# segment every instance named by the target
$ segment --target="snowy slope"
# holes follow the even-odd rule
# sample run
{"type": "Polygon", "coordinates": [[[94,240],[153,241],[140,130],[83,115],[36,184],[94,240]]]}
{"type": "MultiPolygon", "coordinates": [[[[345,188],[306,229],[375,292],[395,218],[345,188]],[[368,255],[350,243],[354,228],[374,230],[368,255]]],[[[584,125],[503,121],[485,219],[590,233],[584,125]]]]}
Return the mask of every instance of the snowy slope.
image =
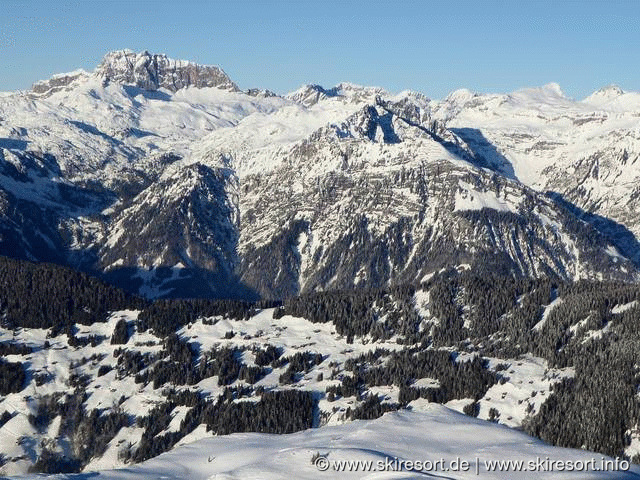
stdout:
{"type": "MultiPolygon", "coordinates": [[[[89,472],[123,468],[122,475],[175,462],[180,450],[137,468],[134,464],[195,441],[203,441],[187,448],[221,460],[192,473],[180,467],[185,476],[209,472],[246,478],[261,469],[283,476],[281,450],[301,448],[291,469],[310,464],[311,449],[339,458],[367,453],[419,460],[443,456],[519,459],[539,454],[565,460],[600,455],[557,450],[513,431],[478,421],[486,420],[529,432],[531,423],[562,401],[566,382],[585,383],[585,366],[579,363],[610,347],[614,359],[603,359],[592,378],[610,375],[620,397],[609,401],[608,389],[578,391],[587,410],[607,414],[610,401],[627,402],[631,407],[613,412],[616,422],[607,433],[616,432],[627,440],[615,443],[588,430],[593,449],[612,448],[633,458],[639,452],[640,435],[631,408],[637,400],[635,354],[639,340],[629,331],[637,326],[638,292],[634,287],[613,283],[585,282],[577,285],[543,280],[531,283],[473,273],[466,267],[459,273],[435,277],[416,290],[401,288],[388,291],[336,292],[293,299],[274,309],[232,302],[158,302],[111,312],[90,324],[54,325],[50,328],[28,328],[19,322],[0,326],[2,388],[6,388],[5,362],[20,363],[26,377],[0,397],[0,474],[16,476],[52,465],[42,459],[53,454],[79,462],[75,471],[89,472]],[[308,423],[286,431],[311,430],[298,435],[225,435],[232,432],[271,431],[283,418],[256,412],[248,417],[229,413],[232,406],[263,404],[269,394],[293,393],[313,399],[307,407],[308,423]],[[380,421],[333,428],[360,418],[373,419],[390,410],[406,409],[410,412],[384,416],[380,421]],[[246,456],[232,457],[237,443],[262,444],[269,438],[264,450],[246,450],[246,456]],[[554,363],[558,342],[571,357],[554,363]],[[260,425],[235,422],[267,417],[272,422],[260,425]],[[221,417],[233,427],[227,432],[214,422],[221,417]],[[265,458],[278,458],[265,469],[265,458]],[[468,433],[445,434],[453,429],[468,433]]],[[[600,419],[564,416],[571,408],[560,409],[561,432],[583,432],[600,419]]],[[[541,437],[558,444],[577,446],[565,439],[542,433],[541,437]]],[[[65,323],[68,300],[51,299],[64,307],[60,315],[65,323]]],[[[285,410],[284,419],[294,419],[293,408],[285,410]]],[[[14,319],[13,303],[2,297],[14,319]]],[[[74,314],[90,311],[80,304],[74,314]]]]}
{"type": "Polygon", "coordinates": [[[635,465],[630,471],[603,472],[585,471],[546,471],[504,472],[487,471],[491,462],[500,461],[546,462],[567,462],[590,463],[594,458],[599,468],[602,457],[582,451],[550,447],[523,434],[494,424],[474,420],[438,405],[431,405],[420,412],[394,412],[372,421],[355,421],[349,424],[286,435],[240,434],[204,439],[184,444],[173,451],[139,465],[120,470],[114,470],[58,477],[73,479],[91,478],[121,480],[144,478],[161,478],[169,480],[228,479],[279,479],[292,477],[299,479],[378,479],[382,480],[430,478],[467,479],[483,478],[488,479],[616,479],[637,478],[640,471],[635,465]],[[404,461],[423,462],[429,466],[422,472],[405,468],[393,472],[394,465],[402,465],[404,461]],[[312,462],[317,453],[325,455],[329,466],[328,471],[320,471],[312,462]],[[359,462],[360,471],[337,471],[346,467],[348,461],[359,462]],[[445,470],[441,467],[431,467],[428,462],[443,462],[445,470]],[[461,468],[469,471],[452,471],[461,468]],[[468,462],[467,468],[462,461],[468,462]]]}
{"type": "MultiPolygon", "coordinates": [[[[487,159],[492,168],[539,190],[550,190],[558,193],[584,211],[614,220],[636,235],[640,232],[637,214],[637,182],[640,171],[637,161],[640,154],[640,134],[638,119],[640,108],[640,93],[626,92],[615,86],[605,87],[580,102],[565,96],[557,84],[550,84],[536,89],[526,89],[509,94],[473,94],[467,91],[455,93],[433,106],[434,116],[459,135],[475,150],[487,159]]],[[[618,234],[624,229],[617,229],[618,234]]]]}
{"type": "MultiPolygon", "coordinates": [[[[11,412],[13,416],[0,430],[0,442],[4,456],[10,460],[0,471],[10,475],[22,474],[41,454],[44,445],[52,445],[55,450],[71,455],[70,445],[63,439],[59,415],[43,430],[36,428],[30,415],[37,413],[42,400],[49,396],[70,393],[69,387],[74,380],[84,377],[82,391],[86,393],[84,405],[87,410],[122,411],[137,417],[147,415],[153,407],[166,401],[165,384],[158,388],[152,383],[139,384],[134,375],[123,371],[118,352],[121,348],[144,355],[158,355],[162,353],[163,341],[149,332],[139,332],[132,328],[141,312],[135,311],[113,312],[106,323],[78,327],[78,338],[98,337],[99,341],[95,346],[71,347],[65,334],[51,339],[44,329],[22,329],[16,333],[0,328],[0,341],[13,341],[33,348],[34,352],[25,356],[13,355],[6,357],[10,361],[27,361],[33,377],[21,392],[9,394],[0,400],[0,410],[11,412]],[[133,331],[126,345],[110,344],[108,340],[119,320],[125,320],[133,331]],[[44,377],[44,382],[34,383],[35,375],[44,377]],[[105,367],[114,368],[105,374],[97,373],[105,367]]],[[[280,349],[283,357],[306,351],[322,353],[323,361],[295,381],[295,389],[313,392],[318,398],[318,425],[339,425],[348,420],[348,411],[362,403],[353,396],[327,400],[325,393],[327,386],[338,385],[347,372],[345,367],[347,360],[381,349],[402,350],[403,345],[392,338],[387,341],[370,342],[366,337],[352,343],[336,332],[335,325],[313,323],[305,319],[287,316],[275,320],[272,309],[266,309],[243,321],[219,318],[199,320],[179,330],[180,337],[196,345],[200,352],[226,347],[245,348],[243,356],[248,365],[253,365],[252,349],[274,345],[280,349]]],[[[488,418],[490,408],[496,408],[502,413],[500,422],[510,426],[519,426],[530,411],[524,411],[528,404],[533,402],[533,413],[537,411],[546,398],[544,393],[561,378],[571,374],[571,370],[550,369],[545,361],[539,358],[529,357],[511,361],[509,379],[492,387],[480,401],[479,418],[488,418]],[[534,399],[531,392],[542,392],[534,399]]],[[[144,430],[134,424],[122,429],[109,443],[105,452],[91,461],[85,470],[91,471],[126,466],[121,453],[127,446],[135,448],[144,430]]],[[[218,383],[215,375],[187,388],[214,399],[226,389],[218,383]]],[[[282,384],[281,376],[286,370],[286,364],[271,372],[252,386],[269,389],[291,388],[282,384]]],[[[368,393],[380,395],[384,402],[393,403],[398,401],[399,388],[392,385],[368,388],[368,393]]],[[[182,440],[179,444],[212,435],[201,426],[182,440]]],[[[410,409],[432,411],[433,405],[419,398],[410,404],[410,409]]],[[[172,413],[174,431],[178,430],[185,411],[177,406],[172,413]]],[[[426,422],[449,422],[449,417],[462,424],[462,419],[437,409],[445,419],[420,419],[426,422]]],[[[451,400],[448,406],[459,411],[473,399],[451,400]]],[[[333,434],[308,433],[312,446],[316,435],[329,439],[333,434]]],[[[232,385],[249,386],[245,381],[238,380],[232,385]]],[[[398,455],[393,449],[387,452],[383,448],[383,453],[398,455]]],[[[490,368],[504,362],[495,360],[490,368]]],[[[277,436],[271,436],[274,442],[281,442],[277,436]]],[[[316,448],[329,448],[320,442],[316,448]]],[[[508,433],[497,429],[495,435],[508,433]]],[[[426,381],[417,379],[416,386],[426,381]]],[[[371,428],[364,427],[363,434],[371,428]]]]}

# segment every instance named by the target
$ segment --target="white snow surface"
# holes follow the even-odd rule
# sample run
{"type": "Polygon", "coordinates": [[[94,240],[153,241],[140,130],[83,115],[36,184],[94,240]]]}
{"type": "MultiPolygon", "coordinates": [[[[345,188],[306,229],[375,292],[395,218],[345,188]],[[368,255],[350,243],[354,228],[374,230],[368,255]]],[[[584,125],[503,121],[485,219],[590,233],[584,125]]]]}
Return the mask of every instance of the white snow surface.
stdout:
{"type": "Polygon", "coordinates": [[[611,311],[612,314],[619,314],[624,312],[629,309],[634,307],[637,305],[637,301],[633,301],[622,305],[618,305],[612,308],[611,311]]]}
{"type": "Polygon", "coordinates": [[[454,211],[476,210],[480,210],[484,208],[490,208],[498,211],[513,212],[517,212],[517,204],[515,204],[509,199],[497,196],[492,192],[485,192],[476,190],[470,185],[463,182],[459,182],[460,189],[456,192],[454,211]]]}
{"type": "Polygon", "coordinates": [[[541,320],[532,328],[535,330],[541,330],[546,322],[548,317],[551,312],[555,307],[563,302],[563,298],[555,298],[550,304],[546,306],[543,312],[541,320]]]}
{"type": "MultiPolygon", "coordinates": [[[[582,451],[551,447],[520,432],[494,424],[470,418],[439,405],[430,405],[421,412],[407,411],[389,413],[374,421],[355,421],[347,424],[285,435],[272,435],[248,433],[202,439],[179,447],[172,451],[138,465],[123,469],[75,475],[60,475],[56,478],[81,479],[89,478],[121,480],[138,479],[193,480],[207,479],[244,480],[255,479],[265,480],[291,478],[300,479],[370,479],[383,480],[432,478],[461,479],[616,479],[637,478],[640,469],[634,466],[630,472],[564,472],[560,471],[520,472],[489,472],[484,462],[502,460],[535,462],[539,459],[553,461],[590,462],[593,457],[600,463],[602,456],[582,451]],[[401,471],[383,471],[386,458],[389,462],[400,461],[436,462],[443,458],[447,469],[457,460],[469,462],[468,471],[414,471],[405,468],[401,471]],[[371,462],[371,469],[363,466],[357,471],[337,471],[333,468],[343,461],[371,462]],[[329,461],[329,471],[319,471],[312,462],[313,456],[319,453],[329,461]]],[[[36,475],[23,478],[42,478],[36,475]]]]}

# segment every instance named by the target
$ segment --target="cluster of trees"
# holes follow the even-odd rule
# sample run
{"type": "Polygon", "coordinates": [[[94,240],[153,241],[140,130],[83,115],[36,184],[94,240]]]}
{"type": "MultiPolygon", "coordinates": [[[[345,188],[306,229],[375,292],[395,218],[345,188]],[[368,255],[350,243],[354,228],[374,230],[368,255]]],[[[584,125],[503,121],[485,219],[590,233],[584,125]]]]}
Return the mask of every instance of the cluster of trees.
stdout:
{"type": "Polygon", "coordinates": [[[7,394],[20,392],[24,387],[26,375],[24,365],[20,362],[7,362],[4,358],[0,358],[0,395],[7,395],[7,394]]]}
{"type": "Polygon", "coordinates": [[[164,337],[173,333],[179,328],[193,322],[198,318],[205,317],[219,316],[230,319],[240,320],[249,318],[261,308],[270,308],[278,305],[278,302],[251,302],[235,300],[219,300],[192,299],[188,300],[156,300],[139,314],[136,323],[138,331],[144,331],[151,329],[157,336],[164,337]]]}
{"type": "Polygon", "coordinates": [[[9,413],[8,411],[4,411],[0,417],[0,428],[6,423],[13,418],[13,414],[9,413]]]}
{"type": "MultiPolygon", "coordinates": [[[[524,426],[527,432],[555,445],[587,449],[614,456],[622,456],[631,439],[628,433],[640,423],[640,402],[636,391],[640,382],[637,364],[637,353],[640,348],[640,305],[631,303],[640,300],[640,290],[637,286],[623,283],[586,280],[570,283],[554,279],[509,279],[496,276],[483,278],[473,271],[434,279],[430,291],[433,311],[441,315],[448,310],[452,319],[465,319],[468,326],[462,335],[446,338],[443,342],[463,347],[467,337],[479,353],[510,358],[529,352],[547,359],[552,367],[575,367],[575,376],[557,384],[539,412],[527,419],[524,426]],[[624,311],[615,314],[612,307],[628,305],[624,311]],[[543,316],[545,309],[557,297],[557,303],[543,316]],[[447,295],[433,293],[449,289],[447,295]]],[[[471,404],[467,409],[470,414],[477,414],[477,405],[471,404]]],[[[400,392],[404,396],[414,397],[416,392],[400,392]]]]}
{"type": "Polygon", "coordinates": [[[344,375],[341,384],[329,386],[326,390],[330,398],[354,396],[361,398],[365,389],[375,386],[386,385],[395,385],[400,387],[399,403],[402,405],[421,397],[433,402],[444,403],[452,399],[467,398],[479,399],[484,396],[487,390],[499,380],[499,374],[488,369],[487,361],[478,356],[457,362],[457,354],[448,351],[432,349],[424,350],[414,348],[391,352],[381,349],[348,361],[345,367],[351,371],[351,375],[344,375]],[[414,381],[423,378],[430,378],[438,381],[438,387],[418,388],[411,386],[414,381]],[[376,361],[383,357],[385,362],[376,361]]]}
{"type": "Polygon", "coordinates": [[[65,439],[70,446],[71,456],[65,456],[46,446],[42,450],[31,471],[43,473],[68,473],[79,472],[91,459],[104,453],[109,443],[121,428],[129,425],[129,416],[117,408],[109,410],[94,409],[87,413],[84,403],[87,398],[86,393],[81,389],[77,389],[72,393],[67,395],[57,394],[40,397],[37,402],[35,412],[29,415],[29,422],[41,432],[46,430],[54,418],[61,416],[61,422],[57,436],[65,439]]]}
{"type": "Polygon", "coordinates": [[[282,353],[280,348],[276,347],[272,345],[268,345],[264,348],[255,348],[253,352],[255,356],[255,364],[263,367],[269,365],[275,366],[275,362],[280,358],[282,353]]]}
{"type": "Polygon", "coordinates": [[[3,313],[3,326],[10,328],[20,327],[52,329],[53,335],[63,332],[67,326],[77,323],[87,325],[105,321],[108,312],[130,308],[142,308],[145,302],[95,278],[61,266],[12,259],[0,256],[0,309],[3,313]]]}
{"type": "Polygon", "coordinates": [[[237,347],[216,346],[204,353],[198,362],[199,352],[194,343],[190,343],[173,332],[164,339],[164,348],[160,355],[163,358],[146,371],[140,372],[152,362],[154,357],[148,357],[148,362],[142,361],[146,358],[138,352],[127,352],[127,356],[138,360],[134,365],[137,383],[146,383],[153,382],[154,388],[159,388],[167,384],[180,385],[194,385],[206,378],[218,375],[218,384],[222,386],[231,384],[238,380],[243,380],[250,384],[254,384],[268,374],[270,369],[264,366],[268,363],[276,364],[281,355],[279,350],[271,345],[263,349],[255,346],[254,350],[257,366],[247,365],[242,360],[243,348],[237,347]]]}
{"type": "Polygon", "coordinates": [[[69,458],[64,455],[49,448],[45,447],[42,450],[36,461],[29,469],[30,472],[35,472],[45,474],[72,473],[80,472],[82,468],[82,463],[78,460],[74,458],[69,458]]]}
{"type": "Polygon", "coordinates": [[[282,384],[290,384],[294,383],[298,380],[297,373],[310,371],[313,367],[321,364],[323,360],[322,354],[314,353],[307,351],[304,352],[297,352],[292,356],[287,357],[280,360],[281,364],[288,364],[287,368],[284,373],[280,376],[279,381],[282,384]]]}
{"type": "Polygon", "coordinates": [[[124,378],[128,376],[136,376],[136,382],[140,384],[142,380],[138,380],[138,374],[152,364],[156,360],[156,356],[150,352],[141,353],[140,351],[123,349],[119,348],[114,351],[114,355],[117,359],[116,367],[117,371],[117,376],[120,378],[124,378]]]}
{"type": "Polygon", "coordinates": [[[151,458],[171,448],[175,443],[201,424],[206,424],[208,431],[221,435],[239,432],[291,433],[312,427],[316,403],[311,392],[294,390],[276,391],[262,391],[258,400],[250,399],[238,401],[255,393],[252,388],[244,387],[228,388],[216,400],[206,399],[194,392],[185,391],[178,393],[172,392],[168,394],[168,402],[158,405],[146,416],[138,420],[138,426],[145,428],[138,448],[124,452],[124,459],[138,462],[151,458]],[[178,405],[185,405],[190,407],[178,430],[160,435],[168,426],[172,418],[171,412],[178,405]]]}
{"type": "Polygon", "coordinates": [[[122,318],[116,323],[110,342],[113,345],[122,345],[127,343],[129,339],[129,330],[127,322],[125,319],[122,318]]]}
{"type": "Polygon", "coordinates": [[[85,347],[88,345],[95,347],[107,338],[104,336],[95,334],[87,335],[89,336],[78,337],[72,329],[68,329],[66,333],[67,333],[68,337],[68,342],[69,346],[74,347],[85,347]]]}
{"type": "Polygon", "coordinates": [[[311,392],[295,390],[285,390],[264,392],[259,401],[228,402],[211,404],[204,410],[202,418],[208,430],[218,434],[225,434],[250,431],[276,434],[291,433],[312,427],[315,402],[311,392]]]}
{"type": "MultiPolygon", "coordinates": [[[[629,446],[631,439],[628,433],[640,423],[640,404],[637,393],[640,377],[637,360],[640,343],[637,332],[633,337],[619,337],[615,333],[609,341],[588,341],[572,359],[575,367],[575,377],[556,384],[550,397],[542,406],[538,414],[529,419],[525,426],[527,432],[555,445],[574,448],[584,448],[613,456],[623,456],[625,448],[629,446]]],[[[636,325],[640,316],[636,316],[636,325]]]]}
{"type": "Polygon", "coordinates": [[[26,345],[12,342],[0,342],[0,358],[9,355],[27,355],[33,352],[32,348],[26,345]]]}
{"type": "Polygon", "coordinates": [[[354,419],[370,420],[378,418],[388,411],[394,411],[399,409],[401,405],[386,403],[382,403],[381,399],[377,394],[367,395],[367,398],[359,405],[353,409],[349,408],[348,413],[349,418],[354,419]]]}
{"type": "Polygon", "coordinates": [[[500,332],[511,339],[516,334],[520,339],[539,320],[542,313],[542,306],[550,302],[551,291],[556,285],[549,279],[533,279],[493,274],[489,273],[482,274],[472,270],[463,272],[449,271],[437,276],[422,286],[429,290],[430,312],[440,321],[429,340],[440,346],[455,345],[467,338],[483,338],[500,332]]]}
{"type": "Polygon", "coordinates": [[[310,293],[288,299],[273,313],[276,319],[286,315],[302,317],[315,323],[333,323],[338,333],[347,337],[349,344],[356,337],[370,335],[374,340],[385,340],[396,334],[415,340],[420,319],[414,307],[413,298],[415,287],[409,286],[396,287],[388,291],[380,289],[370,290],[336,291],[310,293]]]}

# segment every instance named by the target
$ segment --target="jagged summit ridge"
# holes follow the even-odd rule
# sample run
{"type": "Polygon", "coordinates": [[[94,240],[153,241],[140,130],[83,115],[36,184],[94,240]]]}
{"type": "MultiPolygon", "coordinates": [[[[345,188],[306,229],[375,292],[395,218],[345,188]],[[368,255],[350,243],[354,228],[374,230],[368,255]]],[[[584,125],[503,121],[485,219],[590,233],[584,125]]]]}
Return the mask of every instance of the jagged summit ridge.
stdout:
{"type": "Polygon", "coordinates": [[[326,88],[317,84],[310,84],[304,85],[297,90],[286,95],[285,98],[308,107],[312,106],[323,100],[333,98],[340,98],[346,101],[354,103],[363,102],[373,102],[377,96],[389,96],[390,94],[382,88],[378,87],[367,87],[346,82],[343,82],[331,88],[326,88]]]}
{"type": "Polygon", "coordinates": [[[163,54],[151,54],[146,51],[138,53],[128,50],[121,50],[108,53],[95,71],[96,75],[100,76],[109,82],[134,85],[147,90],[155,90],[163,88],[174,92],[186,87],[216,87],[235,91],[239,91],[238,87],[220,67],[199,65],[188,61],[172,59],[163,54]]]}
{"type": "Polygon", "coordinates": [[[161,88],[174,92],[187,87],[203,88],[214,87],[235,92],[241,90],[219,66],[201,65],[189,61],[173,59],[164,54],[153,54],[146,51],[138,53],[126,49],[107,53],[101,62],[92,74],[81,69],[67,73],[55,75],[48,79],[36,82],[32,87],[32,93],[46,96],[71,86],[74,82],[96,77],[107,83],[130,85],[147,90],[154,91],[161,88]]]}

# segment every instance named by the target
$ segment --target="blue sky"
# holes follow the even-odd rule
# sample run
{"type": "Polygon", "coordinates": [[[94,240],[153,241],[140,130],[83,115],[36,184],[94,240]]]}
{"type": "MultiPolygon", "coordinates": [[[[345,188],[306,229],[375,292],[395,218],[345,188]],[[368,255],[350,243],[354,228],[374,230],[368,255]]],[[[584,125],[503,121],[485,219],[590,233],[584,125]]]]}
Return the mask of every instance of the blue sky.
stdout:
{"type": "Polygon", "coordinates": [[[81,67],[91,71],[107,51],[126,48],[167,54],[172,57],[220,65],[241,88],[262,87],[284,94],[307,82],[331,86],[341,81],[384,87],[394,92],[406,89],[418,90],[433,98],[439,98],[462,86],[478,92],[503,92],[557,81],[569,97],[580,98],[603,86],[616,83],[626,90],[640,91],[640,1],[597,2],[588,0],[576,1],[479,2],[433,1],[397,2],[370,0],[365,2],[329,1],[174,1],[120,0],[71,2],[0,0],[0,91],[27,88],[36,80],[81,67]]]}

